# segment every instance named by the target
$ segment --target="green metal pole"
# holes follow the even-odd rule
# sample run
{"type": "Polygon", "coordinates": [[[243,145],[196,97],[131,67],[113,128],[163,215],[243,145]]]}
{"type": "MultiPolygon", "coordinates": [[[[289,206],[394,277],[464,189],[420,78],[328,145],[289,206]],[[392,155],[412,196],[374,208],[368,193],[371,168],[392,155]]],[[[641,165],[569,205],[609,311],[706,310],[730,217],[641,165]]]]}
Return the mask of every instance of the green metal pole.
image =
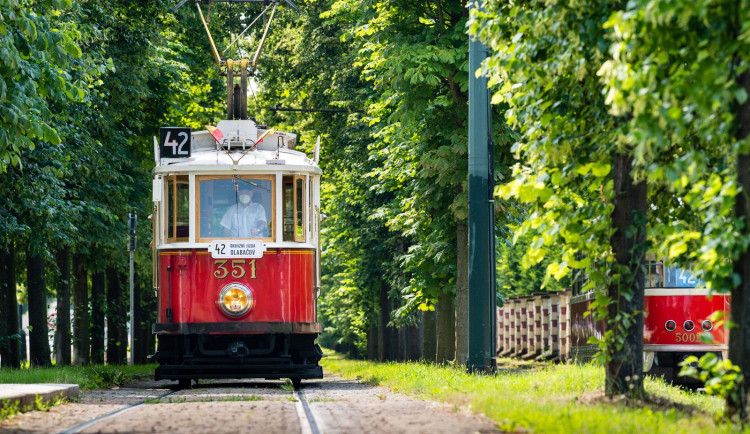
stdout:
{"type": "MultiPolygon", "coordinates": [[[[486,78],[475,74],[488,54],[486,47],[479,41],[470,36],[469,41],[469,151],[469,307],[469,352],[467,362],[467,371],[493,372],[495,365],[495,329],[494,248],[493,211],[494,167],[492,145],[490,134],[490,118],[489,95],[486,78]]],[[[473,1],[470,6],[482,12],[483,8],[479,1],[473,1]]]]}

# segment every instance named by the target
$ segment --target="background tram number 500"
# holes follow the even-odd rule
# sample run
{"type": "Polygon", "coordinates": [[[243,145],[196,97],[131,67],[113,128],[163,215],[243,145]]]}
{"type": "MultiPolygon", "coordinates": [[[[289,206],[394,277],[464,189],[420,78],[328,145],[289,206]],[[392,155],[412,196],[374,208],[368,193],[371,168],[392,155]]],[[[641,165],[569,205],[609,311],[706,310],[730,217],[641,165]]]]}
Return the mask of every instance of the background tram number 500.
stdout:
{"type": "Polygon", "coordinates": [[[227,278],[231,274],[232,278],[239,279],[243,277],[249,272],[249,279],[256,279],[256,260],[252,259],[247,262],[243,259],[230,260],[222,259],[218,259],[213,261],[216,268],[214,272],[214,276],[219,279],[227,278]]]}

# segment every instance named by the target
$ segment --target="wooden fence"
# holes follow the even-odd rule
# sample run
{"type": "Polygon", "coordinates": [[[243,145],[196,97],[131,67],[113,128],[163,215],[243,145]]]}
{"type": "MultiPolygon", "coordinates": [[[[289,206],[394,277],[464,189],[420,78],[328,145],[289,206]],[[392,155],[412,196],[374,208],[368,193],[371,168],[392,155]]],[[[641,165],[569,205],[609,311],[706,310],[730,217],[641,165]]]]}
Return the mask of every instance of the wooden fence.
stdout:
{"type": "Polygon", "coordinates": [[[498,308],[497,321],[497,347],[499,356],[525,359],[567,361],[571,359],[571,324],[570,305],[571,291],[564,292],[537,294],[532,296],[514,297],[508,299],[503,307],[498,308]]]}

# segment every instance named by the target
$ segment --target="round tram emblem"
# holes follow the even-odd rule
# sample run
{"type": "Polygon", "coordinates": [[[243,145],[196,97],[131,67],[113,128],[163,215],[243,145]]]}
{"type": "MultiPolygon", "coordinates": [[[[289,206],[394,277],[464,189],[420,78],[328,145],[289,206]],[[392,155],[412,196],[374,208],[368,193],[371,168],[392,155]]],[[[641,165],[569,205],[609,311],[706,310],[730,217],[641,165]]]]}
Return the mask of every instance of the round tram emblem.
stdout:
{"type": "Polygon", "coordinates": [[[254,304],[254,299],[251,291],[245,284],[234,282],[223,287],[219,294],[218,303],[223,313],[233,318],[241,317],[250,311],[254,304]]]}

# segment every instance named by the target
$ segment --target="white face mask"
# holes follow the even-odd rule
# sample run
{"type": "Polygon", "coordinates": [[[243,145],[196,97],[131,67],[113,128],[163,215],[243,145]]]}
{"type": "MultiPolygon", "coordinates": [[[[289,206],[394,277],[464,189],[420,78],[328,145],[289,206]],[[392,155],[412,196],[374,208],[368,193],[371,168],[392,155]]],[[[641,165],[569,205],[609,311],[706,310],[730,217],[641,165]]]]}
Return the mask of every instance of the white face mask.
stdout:
{"type": "Polygon", "coordinates": [[[245,194],[244,194],[239,197],[241,204],[246,204],[250,202],[251,199],[249,195],[245,194]]]}

